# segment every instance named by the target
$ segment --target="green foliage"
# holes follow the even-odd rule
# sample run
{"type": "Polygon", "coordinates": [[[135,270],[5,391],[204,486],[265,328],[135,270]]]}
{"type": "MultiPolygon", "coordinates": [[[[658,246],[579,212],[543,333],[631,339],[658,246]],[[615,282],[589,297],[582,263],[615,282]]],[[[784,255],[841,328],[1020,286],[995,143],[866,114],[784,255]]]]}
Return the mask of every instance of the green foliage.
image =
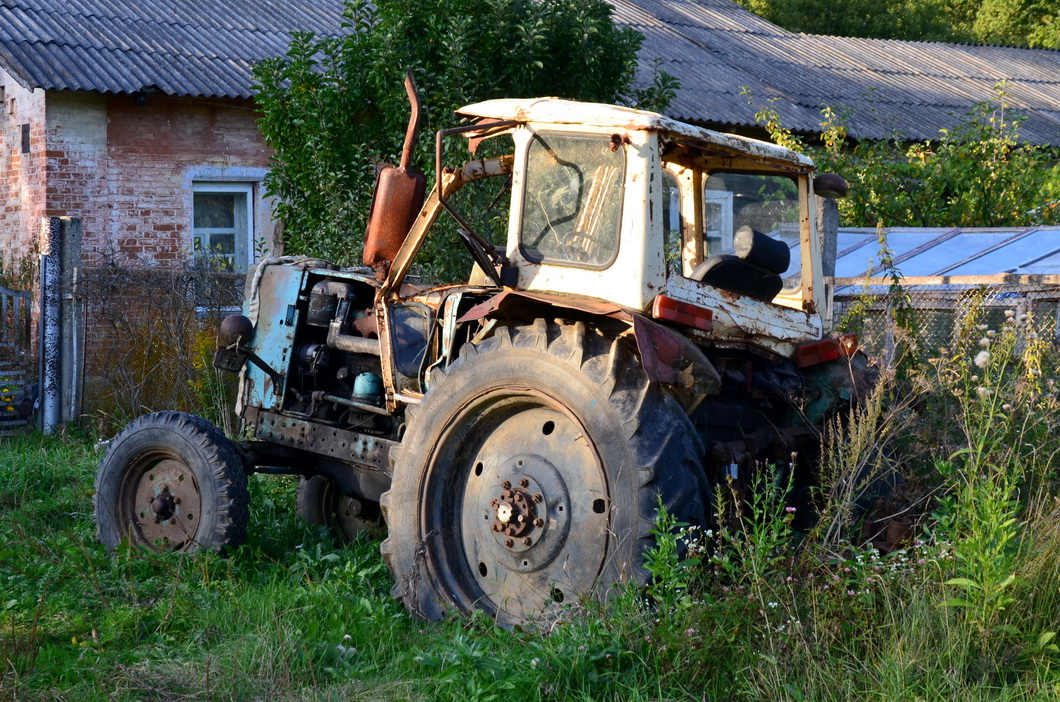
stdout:
{"type": "Polygon", "coordinates": [[[1060,49],[1060,8],[1051,0],[982,0],[970,26],[970,33],[975,40],[992,44],[1023,45],[1042,48],[1060,49]]]}
{"type": "Polygon", "coordinates": [[[928,41],[971,42],[1045,48],[1060,48],[1060,13],[1052,0],[888,0],[880,1],[866,0],[737,0],[743,7],[790,31],[826,35],[928,41]]]}
{"type": "Polygon", "coordinates": [[[684,558],[680,557],[681,551],[687,551],[688,545],[687,531],[685,537],[686,543],[682,544],[682,536],[679,530],[688,526],[669,514],[660,496],[658,500],[656,523],[652,531],[655,538],[655,545],[646,551],[644,567],[652,577],[646,589],[646,594],[665,614],[691,606],[692,600],[690,593],[693,570],[699,563],[699,559],[693,553],[684,558]]]}
{"type": "MultiPolygon", "coordinates": [[[[375,162],[398,163],[408,119],[408,101],[402,86],[405,70],[412,70],[426,111],[413,165],[433,177],[435,130],[455,125],[452,111],[462,105],[489,98],[555,96],[608,103],[622,101],[660,110],[674,96],[675,79],[656,70],[651,85],[638,91],[632,85],[642,35],[613,25],[610,6],[602,0],[416,0],[385,0],[372,4],[359,0],[348,0],[346,8],[350,33],[343,39],[322,39],[306,34],[294,35],[286,56],[261,62],[256,69],[262,133],[275,152],[274,165],[265,182],[269,193],[278,197],[274,212],[282,225],[287,251],[325,257],[342,264],[359,263],[375,175],[375,162]]],[[[452,241],[429,247],[425,258],[433,261],[432,273],[466,272],[467,260],[444,250],[452,241]]],[[[462,146],[460,154],[446,154],[454,164],[468,157],[462,146]]],[[[482,210],[495,193],[468,208],[482,210]]]]}
{"type": "Polygon", "coordinates": [[[821,171],[835,171],[851,182],[850,195],[839,202],[841,220],[848,226],[901,226],[948,227],[1023,226],[1060,223],[1060,172],[1055,165],[1060,154],[1054,149],[1033,146],[1020,141],[1019,131],[1022,118],[1010,112],[1004,85],[997,86],[995,99],[975,105],[953,130],[941,129],[937,140],[908,145],[898,136],[889,141],[848,142],[843,116],[828,107],[822,111],[820,146],[811,146],[785,127],[771,104],[760,109],[755,117],[777,143],[810,154],[821,171]]]}
{"type": "Polygon", "coordinates": [[[892,39],[945,40],[953,37],[943,0],[915,0],[911,2],[904,0],[847,0],[841,3],[830,0],[738,0],[745,8],[790,31],[837,36],[850,36],[892,39]]]}

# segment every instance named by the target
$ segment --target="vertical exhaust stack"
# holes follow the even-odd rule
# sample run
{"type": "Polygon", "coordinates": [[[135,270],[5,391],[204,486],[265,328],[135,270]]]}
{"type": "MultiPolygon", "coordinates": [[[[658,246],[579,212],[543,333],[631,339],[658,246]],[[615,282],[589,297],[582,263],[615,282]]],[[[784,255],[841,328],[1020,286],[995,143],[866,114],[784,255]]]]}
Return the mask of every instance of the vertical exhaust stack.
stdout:
{"type": "Polygon", "coordinates": [[[423,173],[410,168],[412,156],[415,147],[420,120],[421,106],[411,72],[406,72],[405,86],[411,106],[411,113],[399,167],[385,164],[378,175],[366,230],[363,263],[374,268],[379,279],[385,278],[391,263],[399,250],[424,202],[426,181],[423,173]]]}

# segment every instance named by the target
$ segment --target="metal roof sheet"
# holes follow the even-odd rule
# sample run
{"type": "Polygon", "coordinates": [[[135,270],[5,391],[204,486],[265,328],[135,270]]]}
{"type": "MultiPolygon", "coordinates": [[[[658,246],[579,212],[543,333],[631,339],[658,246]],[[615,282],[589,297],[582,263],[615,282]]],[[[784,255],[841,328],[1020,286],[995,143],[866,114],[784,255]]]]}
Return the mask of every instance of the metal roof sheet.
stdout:
{"type": "MultiPolygon", "coordinates": [[[[640,78],[645,81],[653,58],[682,82],[668,115],[683,121],[709,125],[755,126],[755,112],[772,99],[786,126],[804,133],[818,132],[822,106],[831,105],[847,112],[849,133],[856,138],[884,138],[899,135],[914,141],[935,138],[940,127],[952,127],[975,103],[992,98],[995,84],[1006,80],[1010,106],[1026,118],[1020,131],[1027,142],[1060,144],[1060,51],[807,35],[788,32],[726,0],[610,0],[616,22],[643,32],[640,78]],[[749,87],[753,98],[740,93],[749,87]]],[[[285,53],[291,30],[334,36],[342,34],[344,0],[195,0],[0,0],[0,65],[28,87],[132,93],[150,85],[172,95],[251,97],[254,61],[285,53]]]]}
{"type": "Polygon", "coordinates": [[[129,93],[149,86],[177,96],[252,97],[252,63],[285,53],[292,31],[308,31],[332,37],[343,33],[343,0],[310,0],[295,3],[284,0],[197,0],[193,3],[158,0],[1,0],[0,9],[0,64],[27,87],[129,93]]]}
{"type": "Polygon", "coordinates": [[[617,21],[634,27],[646,34],[641,53],[642,65],[658,57],[662,68],[680,79],[682,85],[668,112],[681,120],[704,123],[755,126],[754,113],[774,97],[772,105],[788,128],[810,134],[820,130],[820,110],[827,105],[847,111],[849,133],[856,138],[888,138],[894,136],[916,141],[936,138],[941,127],[953,127],[976,103],[993,98],[995,86],[1005,81],[1011,110],[1027,118],[1021,125],[1021,137],[1032,143],[1060,145],[1060,51],[996,46],[886,40],[798,34],[782,30],[726,0],[611,0],[617,21]],[[751,88],[753,104],[739,92],[742,85],[751,88]]]}
{"type": "MultiPolygon", "coordinates": [[[[1060,274],[1060,226],[1034,226],[1030,227],[960,228],[885,228],[888,247],[892,250],[894,267],[905,277],[992,275],[1005,273],[1020,274],[1060,274]]],[[[879,248],[877,231],[872,228],[846,228],[840,227],[835,277],[853,278],[885,275],[879,268],[879,248]]]]}

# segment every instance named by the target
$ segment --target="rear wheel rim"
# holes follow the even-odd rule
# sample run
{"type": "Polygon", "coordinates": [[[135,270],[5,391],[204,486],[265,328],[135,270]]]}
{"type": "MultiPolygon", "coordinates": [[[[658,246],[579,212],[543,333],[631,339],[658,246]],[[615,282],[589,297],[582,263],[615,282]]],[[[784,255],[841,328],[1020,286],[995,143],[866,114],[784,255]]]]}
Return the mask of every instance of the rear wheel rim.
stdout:
{"type": "Polygon", "coordinates": [[[422,533],[426,540],[439,587],[462,611],[477,607],[507,619],[525,620],[562,604],[583,600],[592,591],[604,567],[609,545],[611,504],[607,474],[582,422],[556,399],[535,391],[498,391],[476,399],[456,416],[434,451],[424,487],[422,533]]]}

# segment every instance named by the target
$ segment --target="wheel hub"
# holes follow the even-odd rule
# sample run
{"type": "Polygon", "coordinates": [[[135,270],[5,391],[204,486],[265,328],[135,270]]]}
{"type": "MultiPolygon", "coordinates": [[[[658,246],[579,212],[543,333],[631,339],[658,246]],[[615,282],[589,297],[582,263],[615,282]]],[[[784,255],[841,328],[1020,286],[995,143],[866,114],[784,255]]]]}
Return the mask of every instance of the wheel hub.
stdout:
{"type": "Polygon", "coordinates": [[[184,462],[171,458],[164,458],[148,466],[127,488],[131,500],[132,516],[145,542],[166,548],[182,548],[194,542],[200,517],[201,499],[198,486],[192,472],[184,462]]]}
{"type": "Polygon", "coordinates": [[[158,519],[163,520],[170,519],[174,514],[176,505],[180,502],[180,498],[174,498],[169,492],[168,486],[164,486],[159,494],[151,503],[151,508],[158,519]]]}
{"type": "Polygon", "coordinates": [[[511,537],[525,537],[536,527],[540,528],[544,526],[544,520],[536,516],[534,504],[543,502],[543,496],[539,493],[530,494],[526,489],[529,485],[529,478],[522,478],[519,488],[512,489],[510,481],[504,481],[500,496],[491,500],[490,505],[495,511],[496,519],[491,526],[492,531],[511,537]]]}

